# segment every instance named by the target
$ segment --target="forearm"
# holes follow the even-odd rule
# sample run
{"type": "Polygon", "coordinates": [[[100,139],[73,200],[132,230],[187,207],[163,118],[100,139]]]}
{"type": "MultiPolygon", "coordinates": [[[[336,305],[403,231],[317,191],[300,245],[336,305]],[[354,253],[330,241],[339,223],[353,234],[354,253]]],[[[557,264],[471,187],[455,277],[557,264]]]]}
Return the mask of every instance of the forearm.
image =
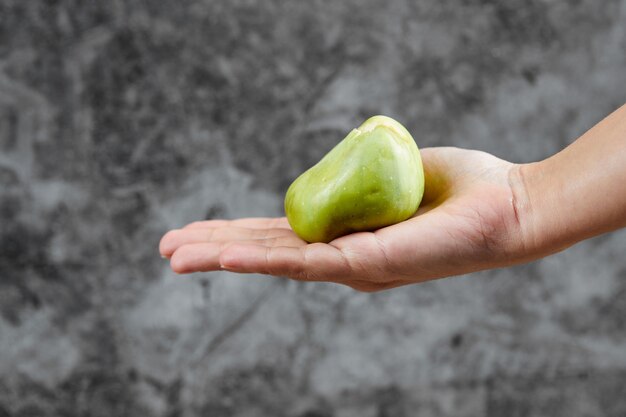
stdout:
{"type": "Polygon", "coordinates": [[[563,151],[543,161],[520,166],[519,177],[522,191],[516,194],[516,202],[524,240],[531,256],[546,255],[563,249],[585,239],[626,226],[626,104],[596,125],[563,151]]]}

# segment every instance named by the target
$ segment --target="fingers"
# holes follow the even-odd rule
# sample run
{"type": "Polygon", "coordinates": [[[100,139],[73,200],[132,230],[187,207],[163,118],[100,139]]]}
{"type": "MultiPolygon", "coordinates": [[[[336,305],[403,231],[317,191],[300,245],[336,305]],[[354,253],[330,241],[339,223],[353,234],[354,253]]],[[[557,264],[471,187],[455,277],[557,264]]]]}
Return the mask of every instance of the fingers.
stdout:
{"type": "MultiPolygon", "coordinates": [[[[245,219],[231,222],[215,221],[199,223],[180,230],[169,232],[161,241],[161,253],[171,257],[171,268],[177,273],[184,273],[224,270],[241,273],[257,273],[288,277],[298,280],[335,282],[351,286],[362,291],[375,291],[406,284],[415,279],[407,271],[418,269],[409,261],[419,258],[419,248],[406,244],[418,230],[407,230],[407,225],[396,225],[376,233],[363,232],[345,236],[327,244],[317,243],[308,245],[291,230],[284,228],[248,228],[240,226],[281,225],[281,219],[245,219]]],[[[423,249],[433,252],[433,240],[425,239],[431,243],[423,249]]],[[[429,263],[422,259],[421,265],[429,263]]]]}
{"type": "Polygon", "coordinates": [[[185,245],[176,250],[171,258],[170,264],[174,272],[182,274],[196,272],[202,272],[218,270],[225,270],[241,273],[257,273],[288,277],[299,280],[318,281],[331,281],[344,283],[351,275],[351,269],[349,264],[340,250],[332,246],[320,243],[308,244],[298,239],[291,237],[277,237],[279,238],[239,241],[199,243],[185,245]]]}
{"type": "Polygon", "coordinates": [[[352,272],[349,264],[340,250],[327,244],[317,243],[298,247],[282,246],[266,246],[258,244],[244,243],[234,243],[224,249],[220,255],[220,261],[222,268],[233,272],[246,273],[258,273],[289,277],[296,280],[317,281],[329,281],[343,283],[348,280],[352,272]]]}
{"type": "MultiPolygon", "coordinates": [[[[381,243],[373,233],[360,233],[346,236],[327,244],[319,243],[307,244],[288,229],[251,229],[226,227],[214,229],[186,229],[170,232],[162,245],[164,254],[172,251],[171,266],[174,271],[182,274],[186,273],[225,270],[241,273],[258,273],[288,277],[299,280],[316,281],[330,281],[349,285],[356,280],[371,283],[373,289],[382,289],[391,283],[384,270],[389,266],[381,243]]],[[[357,285],[365,290],[366,286],[357,285]]]]}
{"type": "MultiPolygon", "coordinates": [[[[192,243],[184,245],[177,249],[171,257],[170,264],[174,272],[183,274],[187,273],[212,271],[222,269],[222,265],[220,262],[220,253],[231,245],[237,242],[233,241],[222,241],[220,242],[192,243]]],[[[296,237],[288,237],[290,236],[266,239],[248,240],[240,241],[244,244],[259,245],[270,247],[276,246],[297,247],[307,244],[296,237]]]]}
{"type": "Polygon", "coordinates": [[[169,257],[180,247],[187,244],[208,242],[248,240],[295,236],[294,232],[288,229],[282,228],[253,228],[233,227],[217,227],[209,228],[199,227],[179,229],[170,231],[162,238],[159,246],[159,250],[162,256],[169,257]]]}
{"type": "Polygon", "coordinates": [[[205,228],[234,227],[257,228],[263,229],[266,228],[281,228],[290,229],[290,227],[286,217],[281,217],[279,218],[246,218],[231,220],[217,220],[199,221],[191,223],[184,227],[184,229],[205,228]]]}

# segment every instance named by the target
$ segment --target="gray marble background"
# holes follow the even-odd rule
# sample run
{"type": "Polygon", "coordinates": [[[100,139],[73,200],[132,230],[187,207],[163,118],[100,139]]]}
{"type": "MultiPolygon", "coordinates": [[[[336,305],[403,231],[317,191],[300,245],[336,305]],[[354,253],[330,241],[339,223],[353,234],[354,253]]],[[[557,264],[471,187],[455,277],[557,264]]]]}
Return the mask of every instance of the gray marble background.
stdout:
{"type": "Polygon", "coordinates": [[[158,238],[167,230],[197,219],[281,215],[283,194],[290,182],[368,116],[381,113],[398,118],[413,132],[419,146],[448,145],[480,149],[515,162],[538,161],[567,145],[626,99],[626,1],[615,0],[415,1],[404,0],[218,1],[204,0],[160,1],[0,0],[0,416],[245,416],[344,417],[447,416],[626,416],[626,230],[603,236],[532,264],[369,294],[330,284],[304,284],[277,278],[213,273],[176,277],[157,253],[158,238]]]}

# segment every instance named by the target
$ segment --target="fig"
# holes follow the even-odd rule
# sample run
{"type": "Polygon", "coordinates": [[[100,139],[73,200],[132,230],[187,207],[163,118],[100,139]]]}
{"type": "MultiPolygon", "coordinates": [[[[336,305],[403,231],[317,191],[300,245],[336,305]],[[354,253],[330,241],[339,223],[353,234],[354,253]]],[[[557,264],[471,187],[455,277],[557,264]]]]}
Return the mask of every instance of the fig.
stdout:
{"type": "Polygon", "coordinates": [[[289,224],[298,236],[308,242],[329,242],[341,236],[356,232],[370,231],[401,222],[409,218],[416,212],[424,194],[424,173],[419,150],[412,136],[404,126],[392,118],[379,115],[370,118],[357,128],[352,131],[316,164],[298,177],[288,188],[285,198],[285,211],[289,224]]]}

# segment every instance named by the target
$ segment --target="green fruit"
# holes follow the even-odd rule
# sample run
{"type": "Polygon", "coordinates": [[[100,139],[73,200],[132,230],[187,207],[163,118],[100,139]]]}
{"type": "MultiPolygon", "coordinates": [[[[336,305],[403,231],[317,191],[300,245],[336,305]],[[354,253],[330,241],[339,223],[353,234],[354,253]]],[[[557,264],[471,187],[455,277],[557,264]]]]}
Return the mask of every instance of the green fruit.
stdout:
{"type": "Polygon", "coordinates": [[[288,189],[285,199],[285,210],[290,225],[297,235],[307,242],[328,242],[336,238],[353,232],[374,230],[406,220],[416,212],[424,193],[424,174],[419,150],[409,132],[398,122],[386,116],[374,116],[352,131],[314,166],[297,178],[288,189]]]}

